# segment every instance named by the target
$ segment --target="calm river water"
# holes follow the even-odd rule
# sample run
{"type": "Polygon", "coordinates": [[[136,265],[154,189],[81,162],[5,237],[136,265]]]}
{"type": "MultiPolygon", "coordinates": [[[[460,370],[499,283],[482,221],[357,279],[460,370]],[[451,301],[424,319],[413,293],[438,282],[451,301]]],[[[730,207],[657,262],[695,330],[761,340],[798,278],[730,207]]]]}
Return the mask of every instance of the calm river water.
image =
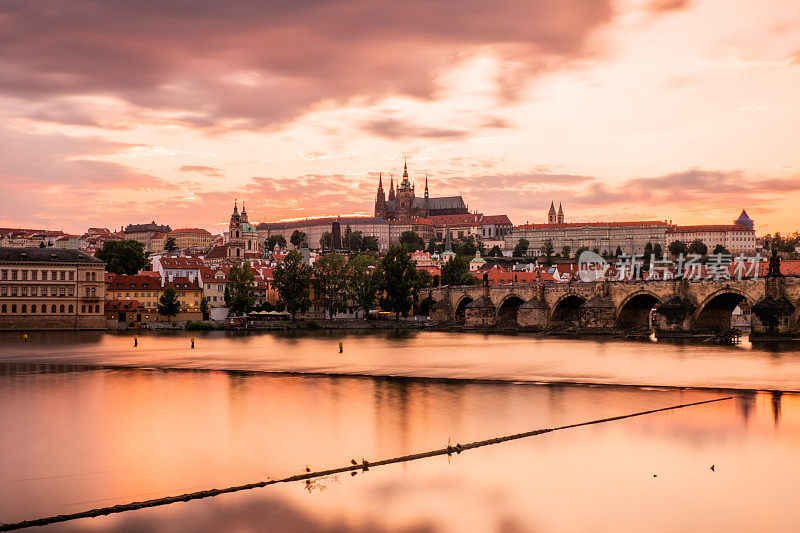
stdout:
{"type": "Polygon", "coordinates": [[[693,401],[733,396],[732,400],[556,432],[472,450],[450,457],[437,457],[304,483],[284,484],[168,506],[48,526],[42,531],[345,531],[349,532],[580,531],[798,531],[800,520],[795,491],[800,475],[800,357],[798,345],[720,347],[707,345],[425,332],[411,333],[212,334],[140,334],[136,349],[131,335],[91,333],[33,333],[25,344],[19,334],[0,334],[0,523],[283,477],[300,472],[348,465],[351,459],[376,460],[534,429],[568,424],[693,401]]]}

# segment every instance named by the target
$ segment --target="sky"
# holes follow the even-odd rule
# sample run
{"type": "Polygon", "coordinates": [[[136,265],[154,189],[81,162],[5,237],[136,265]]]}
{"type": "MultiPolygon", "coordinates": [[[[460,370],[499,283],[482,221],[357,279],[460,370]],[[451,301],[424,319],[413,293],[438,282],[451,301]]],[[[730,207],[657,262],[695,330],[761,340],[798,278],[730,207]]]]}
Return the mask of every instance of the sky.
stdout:
{"type": "Polygon", "coordinates": [[[202,227],[219,234],[226,225],[235,199],[245,203],[252,222],[373,212],[378,175],[397,180],[406,157],[410,174],[420,188],[427,174],[432,196],[462,194],[472,211],[509,215],[513,223],[544,222],[551,201],[563,204],[567,222],[603,220],[670,220],[678,224],[730,224],[745,207],[759,234],[800,230],[800,3],[796,0],[425,0],[385,1],[259,0],[195,1],[3,0],[0,13],[0,226],[57,229],[78,233],[93,225],[112,228],[154,220],[177,227],[202,227]]]}

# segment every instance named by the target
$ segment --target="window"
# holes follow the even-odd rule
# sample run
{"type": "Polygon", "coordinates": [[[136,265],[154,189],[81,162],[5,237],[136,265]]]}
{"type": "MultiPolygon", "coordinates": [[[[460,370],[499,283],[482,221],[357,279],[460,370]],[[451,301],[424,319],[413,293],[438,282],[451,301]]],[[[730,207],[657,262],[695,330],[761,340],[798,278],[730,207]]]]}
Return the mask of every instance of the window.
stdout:
{"type": "Polygon", "coordinates": [[[56,305],[54,304],[52,305],[51,306],[51,313],[55,314],[57,312],[56,307],[56,305]]]}
{"type": "Polygon", "coordinates": [[[50,289],[51,296],[56,296],[57,294],[57,286],[51,286],[51,291],[50,289]]]}
{"type": "Polygon", "coordinates": [[[65,306],[66,305],[62,304],[60,306],[60,313],[64,313],[65,311],[65,306]]]}
{"type": "Polygon", "coordinates": [[[27,292],[28,288],[25,286],[21,287],[20,288],[20,295],[23,296],[27,296],[27,292]]]}
{"type": "Polygon", "coordinates": [[[13,304],[11,307],[11,313],[15,313],[17,312],[17,308],[16,304],[13,304]]]}
{"type": "Polygon", "coordinates": [[[11,296],[17,296],[18,292],[18,288],[16,286],[12,286],[11,289],[11,296]]]}
{"type": "Polygon", "coordinates": [[[81,306],[81,313],[86,313],[86,306],[85,304],[81,306]]]}
{"type": "Polygon", "coordinates": [[[90,281],[90,274],[91,273],[87,272],[85,274],[85,281],[90,281]]]}
{"type": "Polygon", "coordinates": [[[37,312],[37,308],[36,304],[32,304],[34,305],[31,305],[31,313],[35,313],[37,312]]]}
{"type": "Polygon", "coordinates": [[[74,292],[75,290],[73,286],[69,286],[71,287],[68,287],[68,296],[72,297],[73,295],[74,297],[74,292]]]}
{"type": "Polygon", "coordinates": [[[8,279],[8,270],[5,270],[5,269],[0,272],[0,278],[4,280],[8,279]]]}
{"type": "Polygon", "coordinates": [[[85,289],[85,296],[88,297],[90,296],[90,289],[91,288],[87,287],[85,289]]]}
{"type": "Polygon", "coordinates": [[[70,271],[68,277],[68,278],[70,281],[74,281],[75,277],[75,273],[72,271],[70,271]]]}
{"type": "Polygon", "coordinates": [[[47,310],[47,309],[46,305],[42,305],[41,309],[41,313],[46,314],[47,310]]]}
{"type": "Polygon", "coordinates": [[[7,313],[7,305],[5,304],[4,303],[0,309],[3,314],[7,313]]]}
{"type": "Polygon", "coordinates": [[[8,294],[8,287],[4,285],[5,286],[0,287],[0,295],[5,296],[9,295],[8,294]]]}
{"type": "Polygon", "coordinates": [[[100,307],[101,306],[97,305],[95,307],[95,313],[99,313],[100,311],[100,307]]]}
{"type": "Polygon", "coordinates": [[[97,273],[93,272],[91,274],[91,281],[96,281],[96,274],[97,273]]]}
{"type": "Polygon", "coordinates": [[[68,307],[68,311],[69,313],[73,313],[73,309],[74,309],[72,304],[71,303],[68,307]]]}
{"type": "Polygon", "coordinates": [[[96,287],[91,287],[91,296],[94,297],[96,296],[96,287]]]}
{"type": "Polygon", "coordinates": [[[21,313],[25,314],[26,312],[27,314],[27,306],[26,304],[22,304],[21,307],[21,313]]]}
{"type": "Polygon", "coordinates": [[[13,280],[17,280],[17,275],[18,275],[16,270],[12,270],[11,273],[11,279],[13,280]]]}
{"type": "Polygon", "coordinates": [[[38,271],[34,270],[32,270],[31,273],[31,279],[33,280],[37,280],[38,276],[38,271]]]}
{"type": "Polygon", "coordinates": [[[65,281],[66,279],[66,271],[61,271],[60,274],[60,279],[61,281],[65,281]]]}
{"type": "Polygon", "coordinates": [[[26,270],[22,270],[21,273],[21,279],[23,280],[27,280],[28,276],[28,271],[26,270]]]}
{"type": "Polygon", "coordinates": [[[63,297],[66,295],[66,288],[63,286],[62,285],[59,289],[59,295],[63,297]]]}

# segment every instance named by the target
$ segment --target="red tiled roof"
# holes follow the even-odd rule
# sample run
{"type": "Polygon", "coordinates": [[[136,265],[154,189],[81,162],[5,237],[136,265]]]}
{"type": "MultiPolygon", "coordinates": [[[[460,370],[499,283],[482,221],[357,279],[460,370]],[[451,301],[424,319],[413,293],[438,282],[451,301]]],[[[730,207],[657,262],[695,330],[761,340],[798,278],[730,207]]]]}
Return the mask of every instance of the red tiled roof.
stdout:
{"type": "Polygon", "coordinates": [[[488,215],[483,217],[482,224],[512,224],[508,216],[503,214],[504,215],[488,215]]]}
{"type": "Polygon", "coordinates": [[[514,227],[515,230],[538,229],[562,229],[584,227],[636,227],[659,226],[669,227],[668,223],[664,221],[640,221],[618,222],[581,222],[567,223],[545,224],[527,224],[514,227]]]}
{"type": "Polygon", "coordinates": [[[201,228],[180,228],[178,229],[172,230],[171,234],[181,233],[190,234],[206,234],[211,235],[209,231],[201,228]]]}
{"type": "Polygon", "coordinates": [[[184,257],[160,257],[160,263],[163,268],[199,268],[204,266],[203,260],[184,257]]]}
{"type": "Polygon", "coordinates": [[[153,290],[161,288],[160,278],[157,278],[147,275],[136,274],[138,275],[117,275],[109,282],[109,290],[127,290],[148,289],[153,290]]]}
{"type": "Polygon", "coordinates": [[[668,231],[668,233],[687,233],[710,232],[742,231],[755,232],[755,231],[744,226],[738,225],[703,225],[681,226],[672,226],[668,231]]]}
{"type": "Polygon", "coordinates": [[[209,251],[205,256],[205,260],[214,259],[223,259],[227,258],[227,247],[223,245],[219,245],[221,246],[216,246],[209,251]]]}
{"type": "Polygon", "coordinates": [[[188,277],[174,277],[172,281],[166,281],[165,288],[170,287],[176,289],[194,289],[201,290],[200,280],[195,277],[194,281],[190,281],[188,277]]]}

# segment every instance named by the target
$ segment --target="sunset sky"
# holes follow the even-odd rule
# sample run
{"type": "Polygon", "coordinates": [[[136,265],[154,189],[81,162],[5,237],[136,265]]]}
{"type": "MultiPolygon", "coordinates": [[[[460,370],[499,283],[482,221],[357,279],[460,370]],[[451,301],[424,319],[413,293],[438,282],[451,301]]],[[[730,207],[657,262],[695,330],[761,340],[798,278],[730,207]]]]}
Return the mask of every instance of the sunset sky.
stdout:
{"type": "Polygon", "coordinates": [[[800,4],[797,0],[540,0],[272,1],[268,0],[165,2],[3,0],[0,13],[0,226],[47,228],[81,233],[88,226],[116,227],[153,220],[176,227],[204,227],[218,234],[227,222],[234,198],[245,201],[252,221],[344,214],[372,214],[378,173],[400,175],[404,156],[419,186],[427,172],[432,196],[462,194],[471,209],[488,214],[507,213],[515,224],[544,221],[551,200],[563,202],[567,221],[669,219],[681,224],[730,223],[745,206],[759,233],[800,230],[800,4]]]}

